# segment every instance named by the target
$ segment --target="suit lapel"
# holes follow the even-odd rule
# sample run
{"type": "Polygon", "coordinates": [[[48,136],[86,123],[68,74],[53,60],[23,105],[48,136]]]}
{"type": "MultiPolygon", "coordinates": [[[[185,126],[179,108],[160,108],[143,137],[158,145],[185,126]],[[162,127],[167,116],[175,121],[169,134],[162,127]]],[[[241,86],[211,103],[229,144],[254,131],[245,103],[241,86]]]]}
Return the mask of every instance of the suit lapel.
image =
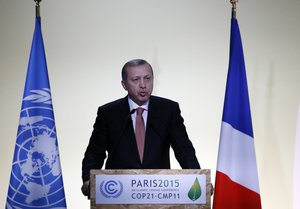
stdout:
{"type": "Polygon", "coordinates": [[[146,128],[145,144],[144,151],[144,161],[146,161],[148,156],[151,156],[151,152],[154,152],[157,151],[152,148],[153,140],[156,140],[161,138],[160,135],[160,128],[158,127],[161,127],[160,122],[160,111],[159,106],[155,98],[151,97],[150,100],[148,110],[148,116],[146,128]]]}
{"type": "MultiPolygon", "coordinates": [[[[125,140],[127,141],[129,146],[127,147],[129,148],[128,152],[131,154],[133,154],[137,161],[141,162],[139,156],[134,130],[129,107],[128,100],[128,96],[126,96],[122,101],[121,108],[123,113],[125,109],[125,111],[128,117],[127,116],[127,120],[124,120],[122,124],[123,124],[124,127],[122,132],[120,133],[120,137],[118,137],[123,139],[121,140],[125,140]]],[[[125,147],[124,149],[126,149],[125,147]]]]}
{"type": "Polygon", "coordinates": [[[110,154],[113,156],[117,149],[120,140],[124,140],[128,142],[128,147],[124,147],[122,148],[127,152],[133,153],[138,160],[139,158],[136,142],[135,139],[134,131],[132,123],[130,111],[128,103],[128,98],[126,95],[126,97],[120,100],[119,109],[117,113],[117,117],[119,118],[120,122],[120,128],[118,128],[119,131],[117,139],[113,146],[112,150],[110,154]],[[129,150],[126,151],[127,148],[129,150]]]}

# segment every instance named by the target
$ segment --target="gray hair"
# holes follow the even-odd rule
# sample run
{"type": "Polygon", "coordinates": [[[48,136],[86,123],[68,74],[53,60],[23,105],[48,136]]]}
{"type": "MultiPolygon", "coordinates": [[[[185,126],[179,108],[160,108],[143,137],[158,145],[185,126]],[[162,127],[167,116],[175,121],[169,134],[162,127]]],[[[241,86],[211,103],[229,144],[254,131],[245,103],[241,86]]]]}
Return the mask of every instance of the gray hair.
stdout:
{"type": "Polygon", "coordinates": [[[142,65],[146,65],[145,64],[149,66],[152,72],[152,76],[153,75],[153,71],[152,67],[146,60],[140,59],[135,59],[131,60],[126,63],[125,64],[122,69],[121,76],[122,76],[122,80],[125,81],[127,80],[127,68],[130,67],[134,67],[142,65]]]}

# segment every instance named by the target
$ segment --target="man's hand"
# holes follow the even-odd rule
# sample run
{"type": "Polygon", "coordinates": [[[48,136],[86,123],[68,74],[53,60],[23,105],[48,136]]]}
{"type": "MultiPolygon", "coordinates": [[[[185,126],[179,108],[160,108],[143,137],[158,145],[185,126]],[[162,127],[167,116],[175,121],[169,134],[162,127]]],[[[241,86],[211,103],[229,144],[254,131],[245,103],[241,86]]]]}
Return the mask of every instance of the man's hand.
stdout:
{"type": "Polygon", "coordinates": [[[214,193],[214,187],[212,183],[209,183],[209,188],[211,192],[211,197],[214,193]]]}
{"type": "Polygon", "coordinates": [[[90,198],[90,184],[89,180],[87,181],[85,181],[82,186],[81,188],[82,194],[83,192],[83,195],[88,197],[89,200],[90,198]]]}

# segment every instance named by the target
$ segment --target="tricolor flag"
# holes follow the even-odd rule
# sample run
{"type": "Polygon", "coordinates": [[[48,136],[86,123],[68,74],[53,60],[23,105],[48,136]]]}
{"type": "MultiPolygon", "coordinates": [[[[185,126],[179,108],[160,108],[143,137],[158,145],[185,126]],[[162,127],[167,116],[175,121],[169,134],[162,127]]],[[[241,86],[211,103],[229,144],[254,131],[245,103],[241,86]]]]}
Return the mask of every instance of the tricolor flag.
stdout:
{"type": "Polygon", "coordinates": [[[62,209],[66,208],[66,204],[59,154],[52,102],[49,82],[45,55],[41,29],[41,19],[37,15],[35,23],[35,28],[28,67],[21,111],[13,160],[6,205],[6,209],[62,209]]]}
{"type": "Polygon", "coordinates": [[[295,154],[294,169],[294,173],[293,194],[293,209],[299,209],[300,207],[300,201],[299,197],[300,191],[300,153],[300,103],[299,106],[297,120],[296,134],[295,149],[295,154]]]}
{"type": "Polygon", "coordinates": [[[255,151],[250,108],[247,83],[242,45],[237,19],[232,18],[231,23],[230,55],[228,75],[227,80],[225,97],[219,148],[217,167],[213,205],[213,209],[260,209],[261,205],[255,151]]]}

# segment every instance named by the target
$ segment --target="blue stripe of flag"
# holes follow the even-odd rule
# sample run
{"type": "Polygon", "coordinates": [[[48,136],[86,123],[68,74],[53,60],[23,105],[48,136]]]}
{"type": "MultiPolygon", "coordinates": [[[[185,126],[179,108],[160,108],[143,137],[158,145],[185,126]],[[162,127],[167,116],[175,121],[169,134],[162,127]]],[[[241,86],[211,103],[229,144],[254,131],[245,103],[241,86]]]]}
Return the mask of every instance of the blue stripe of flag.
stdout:
{"type": "Polygon", "coordinates": [[[242,44],[240,33],[238,25],[237,19],[232,18],[231,23],[231,30],[230,51],[229,68],[228,72],[226,89],[223,114],[222,121],[229,123],[232,127],[252,137],[253,137],[253,133],[251,116],[246,75],[242,44]]]}

